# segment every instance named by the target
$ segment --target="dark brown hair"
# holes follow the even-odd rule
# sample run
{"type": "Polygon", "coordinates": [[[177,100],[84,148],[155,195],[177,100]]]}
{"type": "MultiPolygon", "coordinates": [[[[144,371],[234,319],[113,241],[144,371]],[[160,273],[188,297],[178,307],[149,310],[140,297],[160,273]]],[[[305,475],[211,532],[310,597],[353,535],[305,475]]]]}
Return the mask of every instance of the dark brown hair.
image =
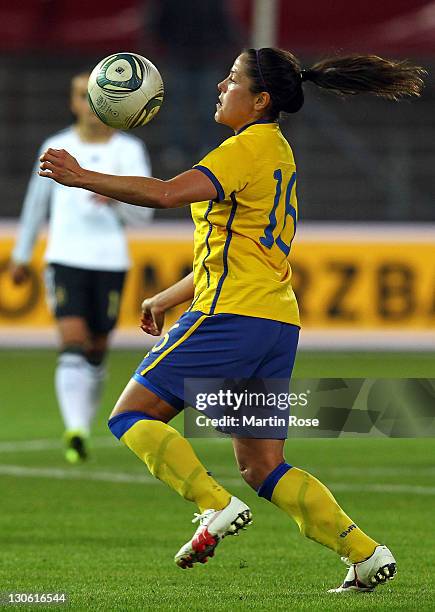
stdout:
{"type": "Polygon", "coordinates": [[[269,92],[271,99],[271,104],[268,110],[268,117],[276,120],[281,112],[294,113],[302,108],[304,101],[303,82],[309,81],[342,97],[364,93],[368,93],[390,100],[399,100],[403,98],[420,96],[424,85],[423,77],[427,74],[424,69],[407,61],[388,60],[374,55],[351,55],[325,59],[316,63],[306,70],[302,69],[299,59],[288,51],[275,48],[264,48],[257,50],[251,48],[244,50],[247,74],[251,81],[251,93],[269,92]]]}

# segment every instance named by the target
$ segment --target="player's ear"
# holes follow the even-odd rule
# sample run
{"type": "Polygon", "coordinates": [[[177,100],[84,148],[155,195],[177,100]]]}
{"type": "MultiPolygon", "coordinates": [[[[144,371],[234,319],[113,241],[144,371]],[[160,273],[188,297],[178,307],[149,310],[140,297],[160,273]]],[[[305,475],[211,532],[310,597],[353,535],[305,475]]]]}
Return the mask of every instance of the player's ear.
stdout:
{"type": "Polygon", "coordinates": [[[267,92],[261,92],[257,95],[255,103],[255,109],[259,111],[265,110],[268,106],[270,103],[271,97],[270,99],[270,94],[267,92]]]}

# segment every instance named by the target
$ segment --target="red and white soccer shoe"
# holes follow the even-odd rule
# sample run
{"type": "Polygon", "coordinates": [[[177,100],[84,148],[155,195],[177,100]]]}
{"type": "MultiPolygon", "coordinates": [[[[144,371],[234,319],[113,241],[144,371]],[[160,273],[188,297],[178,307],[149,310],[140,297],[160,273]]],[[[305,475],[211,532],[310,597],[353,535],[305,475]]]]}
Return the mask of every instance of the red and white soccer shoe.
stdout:
{"type": "Polygon", "coordinates": [[[348,559],[342,557],[342,560],[350,567],[342,585],[334,589],[330,589],[328,593],[363,592],[371,592],[379,585],[393,579],[397,571],[396,561],[391,552],[386,546],[381,545],[376,547],[372,555],[367,559],[361,562],[352,564],[348,559]]]}
{"type": "Polygon", "coordinates": [[[207,509],[202,514],[195,513],[195,517],[192,522],[200,521],[200,525],[196,530],[191,540],[181,547],[174,559],[176,564],[180,567],[184,569],[192,567],[194,563],[206,563],[209,557],[214,556],[214,551],[219,542],[225,537],[229,535],[238,535],[239,530],[244,529],[252,522],[252,515],[248,506],[240,500],[233,496],[228,504],[224,509],[217,511],[213,509],[207,509]]]}

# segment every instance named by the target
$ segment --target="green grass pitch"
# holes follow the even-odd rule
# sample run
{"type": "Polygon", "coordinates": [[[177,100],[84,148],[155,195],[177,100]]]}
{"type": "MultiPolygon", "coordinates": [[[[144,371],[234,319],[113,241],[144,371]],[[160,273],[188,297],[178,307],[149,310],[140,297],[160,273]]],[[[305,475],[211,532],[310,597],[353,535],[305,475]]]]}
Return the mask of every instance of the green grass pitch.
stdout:
{"type": "MultiPolygon", "coordinates": [[[[434,440],[382,439],[291,440],[286,453],[288,462],[307,468],[332,488],[343,507],[362,528],[391,547],[399,562],[397,579],[371,594],[338,596],[325,593],[328,587],[339,585],[346,568],[333,553],[300,536],[294,523],[272,505],[256,496],[238,477],[230,444],[225,440],[193,441],[197,452],[214,475],[252,507],[255,523],[237,538],[227,538],[217,549],[216,557],[206,565],[183,571],[173,565],[173,555],[191,535],[193,506],[147,475],[144,466],[109,434],[105,423],[107,414],[141,356],[140,352],[126,351],[112,352],[109,361],[109,376],[103,408],[96,422],[91,460],[85,465],[73,468],[64,463],[59,440],[61,425],[53,396],[52,379],[55,357],[54,351],[0,351],[1,391],[0,478],[0,592],[66,592],[69,596],[68,608],[76,610],[185,610],[201,612],[227,610],[322,610],[434,610],[435,535],[433,527],[435,493],[434,440]]],[[[295,375],[303,377],[329,376],[350,377],[434,377],[435,354],[299,353],[295,375]]],[[[43,605],[21,607],[21,609],[53,609],[43,605]]]]}

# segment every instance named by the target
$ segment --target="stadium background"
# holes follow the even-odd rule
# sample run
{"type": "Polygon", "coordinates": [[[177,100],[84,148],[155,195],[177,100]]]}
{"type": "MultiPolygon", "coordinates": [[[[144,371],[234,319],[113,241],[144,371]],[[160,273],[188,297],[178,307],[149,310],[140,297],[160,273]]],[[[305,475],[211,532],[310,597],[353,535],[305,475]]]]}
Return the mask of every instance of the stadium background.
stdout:
{"type": "MultiPolygon", "coordinates": [[[[155,121],[135,132],[149,147],[155,176],[165,179],[190,166],[229,134],[212,122],[216,85],[241,47],[275,44],[292,50],[307,64],[323,55],[347,52],[369,52],[416,61],[430,71],[423,99],[398,105],[366,97],[343,102],[308,85],[304,110],[282,124],[295,150],[299,170],[298,189],[301,217],[292,257],[304,326],[296,377],[434,377],[435,341],[435,140],[433,68],[435,61],[435,2],[426,0],[385,0],[381,3],[266,0],[168,0],[82,1],[22,0],[19,4],[0,7],[0,177],[2,188],[0,215],[0,409],[2,417],[0,473],[8,505],[1,518],[5,547],[3,588],[40,589],[68,588],[77,609],[204,609],[202,597],[214,597],[214,609],[245,608],[270,609],[265,593],[275,597],[276,609],[330,609],[315,595],[342,570],[325,551],[316,552],[317,573],[307,585],[306,558],[314,553],[311,544],[300,541],[281,516],[268,524],[268,512],[243,488],[264,527],[255,540],[242,539],[236,562],[227,566],[228,556],[196,575],[194,593],[185,578],[168,566],[174,545],[166,532],[173,504],[184,520],[174,527],[174,538],[184,538],[191,509],[148,481],[140,465],[106,436],[105,415],[149,342],[137,327],[140,300],[184,275],[191,264],[191,225],[186,208],[156,213],[155,221],[147,230],[130,232],[134,263],[122,309],[121,324],[109,362],[110,373],[103,412],[96,425],[93,459],[75,472],[64,468],[60,451],[60,425],[52,388],[55,336],[44,301],[42,278],[43,235],[35,251],[33,280],[24,288],[13,287],[6,273],[20,207],[35,155],[42,139],[72,121],[68,111],[69,77],[115,50],[134,50],[157,63],[166,85],[166,101],[155,121]],[[153,561],[143,557],[135,526],[149,515],[157,517],[151,529],[164,538],[153,561]],[[280,590],[273,576],[287,570],[291,584],[280,590]],[[254,572],[259,556],[267,567],[260,581],[254,572]],[[286,541],[275,539],[281,528],[291,532],[286,541]],[[109,561],[116,584],[102,570],[109,561]],[[292,549],[291,571],[284,561],[292,549]],[[107,540],[107,524],[116,525],[107,540]],[[148,579],[137,591],[144,574],[148,579]]],[[[414,597],[418,593],[420,610],[430,609],[431,576],[414,568],[415,543],[425,538],[424,568],[433,564],[433,543],[423,526],[431,521],[427,501],[433,501],[433,443],[429,440],[292,440],[292,458],[335,487],[341,501],[375,533],[383,533],[388,514],[391,548],[399,550],[407,572],[392,592],[393,600],[377,599],[378,609],[416,609],[414,597]],[[401,511],[391,517],[391,504],[401,511]]],[[[237,489],[236,476],[225,443],[197,442],[197,447],[213,469],[237,489]]],[[[143,526],[140,537],[156,550],[154,535],[143,526]]]]}
{"type": "MultiPolygon", "coordinates": [[[[367,51],[417,60],[430,70],[435,52],[434,3],[422,1],[384,2],[375,7],[338,0],[324,12],[315,1],[292,7],[285,1],[190,2],[126,0],[121,7],[112,0],[91,3],[83,13],[75,2],[22,2],[18,8],[1,9],[0,48],[2,58],[0,86],[1,99],[0,170],[2,193],[0,236],[0,336],[30,343],[53,342],[42,289],[40,248],[35,259],[36,285],[15,289],[7,279],[7,261],[24,192],[37,149],[44,138],[69,123],[68,92],[70,75],[118,48],[141,52],[158,63],[166,85],[166,100],[157,120],[135,132],[149,146],[155,175],[165,179],[189,167],[229,134],[212,120],[217,83],[239,49],[250,44],[258,46],[274,43],[293,50],[306,63],[330,53],[367,51]]],[[[430,77],[423,99],[410,103],[394,104],[366,97],[344,102],[316,91],[308,84],[304,111],[284,121],[284,130],[292,142],[298,160],[298,189],[301,219],[294,248],[295,285],[302,308],[304,328],[302,345],[375,346],[426,348],[435,342],[434,254],[435,126],[433,119],[434,89],[430,77]]],[[[133,238],[136,267],[130,276],[117,343],[127,345],[136,337],[127,331],[135,325],[140,299],[182,275],[191,264],[189,210],[157,211],[155,224],[151,230],[133,238]],[[177,267],[157,253],[169,251],[173,261],[183,260],[177,267]]]]}

